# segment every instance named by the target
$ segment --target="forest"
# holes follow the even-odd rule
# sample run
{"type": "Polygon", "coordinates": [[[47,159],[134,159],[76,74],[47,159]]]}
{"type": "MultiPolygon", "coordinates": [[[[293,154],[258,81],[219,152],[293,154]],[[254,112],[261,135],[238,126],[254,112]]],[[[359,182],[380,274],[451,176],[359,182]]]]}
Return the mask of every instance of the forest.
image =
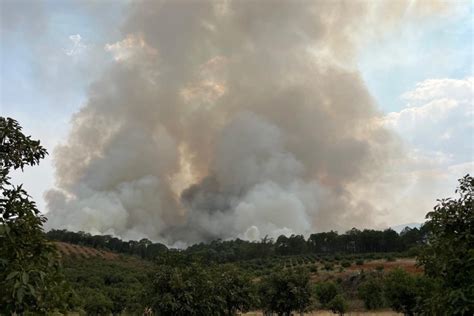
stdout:
{"type": "Polygon", "coordinates": [[[252,242],[239,239],[225,241],[221,240],[215,240],[205,243],[200,243],[192,245],[183,250],[169,249],[163,244],[153,242],[147,239],[125,241],[109,235],[93,235],[83,232],[72,232],[65,230],[52,230],[46,233],[47,238],[54,241],[58,241],[104,249],[120,253],[138,256],[142,258],[151,260],[169,251],[176,252],[192,260],[198,256],[203,261],[221,263],[234,262],[243,260],[262,259],[275,256],[302,255],[307,254],[356,254],[402,252],[409,253],[412,257],[427,237],[427,228],[423,226],[419,228],[411,228],[407,227],[399,234],[392,229],[388,229],[383,231],[366,229],[362,231],[354,228],[343,234],[339,234],[335,231],[317,233],[313,233],[306,240],[303,235],[279,236],[275,241],[267,237],[259,241],[252,242]]]}

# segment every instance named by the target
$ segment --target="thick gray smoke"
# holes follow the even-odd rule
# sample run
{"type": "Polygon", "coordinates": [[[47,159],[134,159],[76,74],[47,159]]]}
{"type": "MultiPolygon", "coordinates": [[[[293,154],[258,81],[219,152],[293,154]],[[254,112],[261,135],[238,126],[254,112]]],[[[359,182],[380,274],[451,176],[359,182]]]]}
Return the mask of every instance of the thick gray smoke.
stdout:
{"type": "Polygon", "coordinates": [[[428,11],[428,7],[408,5],[401,1],[265,1],[145,1],[132,4],[132,14],[123,26],[124,40],[105,46],[115,59],[114,65],[91,87],[87,104],[73,117],[71,131],[67,142],[55,149],[57,188],[47,193],[49,226],[113,234],[126,238],[147,237],[169,243],[188,243],[211,239],[239,237],[251,240],[284,234],[375,225],[376,212],[383,212],[361,196],[355,196],[350,188],[368,185],[391,160],[397,150],[397,141],[379,122],[379,114],[354,64],[354,54],[366,36],[378,36],[377,32],[390,27],[409,10],[428,11]]]}

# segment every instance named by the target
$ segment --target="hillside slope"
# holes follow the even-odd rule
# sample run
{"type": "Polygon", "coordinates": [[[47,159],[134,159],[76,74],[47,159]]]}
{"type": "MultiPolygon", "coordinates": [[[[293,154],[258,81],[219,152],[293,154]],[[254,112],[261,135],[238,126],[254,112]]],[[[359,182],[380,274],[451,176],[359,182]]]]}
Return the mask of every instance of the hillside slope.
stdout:
{"type": "Polygon", "coordinates": [[[78,245],[73,244],[64,242],[53,242],[58,249],[62,256],[77,256],[85,258],[101,258],[110,260],[114,260],[118,259],[120,255],[116,253],[101,249],[98,249],[90,247],[78,245]]]}

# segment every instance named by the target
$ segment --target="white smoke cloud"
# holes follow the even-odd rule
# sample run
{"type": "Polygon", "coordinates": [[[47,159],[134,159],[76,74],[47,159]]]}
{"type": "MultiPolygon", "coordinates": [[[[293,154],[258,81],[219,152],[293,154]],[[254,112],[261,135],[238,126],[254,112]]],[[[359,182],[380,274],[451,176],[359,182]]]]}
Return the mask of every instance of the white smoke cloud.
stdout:
{"type": "MultiPolygon", "coordinates": [[[[68,141],[55,150],[57,188],[47,193],[49,226],[111,233],[124,237],[143,236],[173,244],[189,243],[214,238],[240,237],[253,240],[269,235],[304,233],[318,229],[337,229],[374,225],[381,210],[362,196],[353,196],[352,187],[366,187],[399,152],[398,141],[380,122],[380,115],[353,63],[354,53],[369,26],[389,27],[406,14],[405,2],[372,2],[284,1],[145,1],[132,4],[133,10],[124,27],[124,40],[105,46],[117,62],[91,87],[87,104],[74,116],[68,141]]],[[[419,5],[421,13],[426,14],[425,5],[419,5]]]]}

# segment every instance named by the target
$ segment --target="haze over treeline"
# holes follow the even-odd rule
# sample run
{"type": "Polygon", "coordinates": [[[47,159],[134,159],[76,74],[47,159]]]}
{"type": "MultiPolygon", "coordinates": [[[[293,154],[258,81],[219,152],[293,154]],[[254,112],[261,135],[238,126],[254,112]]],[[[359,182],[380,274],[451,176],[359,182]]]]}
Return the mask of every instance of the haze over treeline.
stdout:
{"type": "Polygon", "coordinates": [[[375,37],[396,26],[409,10],[413,17],[434,14],[443,7],[435,2],[387,1],[345,1],[338,5],[328,1],[142,1],[132,3],[130,13],[122,27],[123,40],[105,46],[116,60],[89,89],[87,103],[74,115],[68,140],[54,150],[57,188],[47,191],[48,226],[116,235],[125,238],[145,237],[168,244],[190,243],[214,239],[238,237],[251,240],[294,233],[303,234],[320,230],[391,226],[379,220],[380,215],[397,211],[379,203],[377,180],[403,156],[403,149],[396,135],[384,127],[381,114],[365,85],[355,63],[355,54],[367,37],[375,37]]]}

